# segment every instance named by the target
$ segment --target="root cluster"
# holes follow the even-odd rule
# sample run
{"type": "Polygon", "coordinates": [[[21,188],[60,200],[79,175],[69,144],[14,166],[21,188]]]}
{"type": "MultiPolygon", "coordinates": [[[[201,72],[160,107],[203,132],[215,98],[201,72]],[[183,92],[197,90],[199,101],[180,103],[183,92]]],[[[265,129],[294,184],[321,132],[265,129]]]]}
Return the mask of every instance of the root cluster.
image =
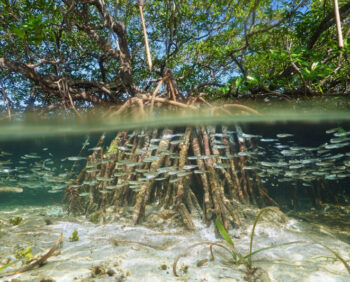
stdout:
{"type": "Polygon", "coordinates": [[[196,229],[192,218],[199,218],[208,224],[217,218],[221,221],[226,229],[240,225],[239,204],[256,204],[260,206],[275,204],[273,200],[268,196],[258,176],[254,170],[243,170],[244,166],[250,163],[249,157],[243,153],[250,147],[255,145],[248,140],[238,138],[235,132],[224,126],[217,127],[207,126],[196,127],[155,129],[135,131],[131,132],[123,131],[118,132],[112,142],[105,148],[103,135],[97,145],[95,150],[88,158],[86,166],[69,186],[66,191],[66,198],[68,202],[69,210],[88,213],[114,206],[118,214],[121,207],[128,205],[134,206],[133,220],[135,224],[142,223],[145,218],[146,205],[151,203],[159,205],[159,209],[169,209],[176,210],[184,225],[189,229],[196,229]]]}

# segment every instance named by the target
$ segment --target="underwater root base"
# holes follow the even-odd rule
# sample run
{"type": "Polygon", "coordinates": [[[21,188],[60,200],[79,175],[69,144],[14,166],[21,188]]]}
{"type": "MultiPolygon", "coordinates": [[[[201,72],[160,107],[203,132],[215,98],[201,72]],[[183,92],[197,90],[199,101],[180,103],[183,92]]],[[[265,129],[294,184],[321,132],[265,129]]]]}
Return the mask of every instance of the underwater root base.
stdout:
{"type": "Polygon", "coordinates": [[[203,126],[174,129],[166,128],[162,130],[156,129],[143,130],[130,132],[120,131],[106,149],[104,145],[104,135],[100,138],[93,152],[88,158],[87,164],[80,172],[76,178],[66,189],[65,196],[69,211],[88,214],[98,211],[103,211],[108,207],[113,206],[118,214],[121,207],[128,205],[134,206],[133,222],[136,224],[144,222],[146,205],[156,203],[160,209],[175,210],[181,218],[184,225],[189,229],[194,229],[193,217],[200,218],[208,224],[217,218],[221,221],[226,229],[240,225],[239,204],[252,204],[260,206],[276,205],[275,201],[269,197],[261,182],[259,177],[254,170],[244,170],[243,166],[250,164],[250,157],[238,153],[246,152],[248,147],[254,146],[249,139],[241,139],[225,126],[215,127],[203,126]]]}

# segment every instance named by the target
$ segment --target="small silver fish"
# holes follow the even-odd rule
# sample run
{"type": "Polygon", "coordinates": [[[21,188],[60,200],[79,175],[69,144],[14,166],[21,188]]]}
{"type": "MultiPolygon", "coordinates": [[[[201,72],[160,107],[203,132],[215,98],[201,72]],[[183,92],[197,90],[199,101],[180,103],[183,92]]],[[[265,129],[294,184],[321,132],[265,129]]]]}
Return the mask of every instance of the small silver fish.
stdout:
{"type": "Polygon", "coordinates": [[[184,164],[183,169],[188,170],[190,170],[194,168],[198,167],[198,165],[185,165],[184,164]]]}
{"type": "Polygon", "coordinates": [[[292,135],[294,134],[284,133],[279,133],[281,134],[277,134],[276,137],[281,138],[286,138],[294,136],[292,135]]]}
{"type": "Polygon", "coordinates": [[[23,188],[18,187],[2,186],[4,187],[0,187],[0,193],[21,193],[23,192],[23,188]]]}
{"type": "Polygon", "coordinates": [[[67,160],[72,161],[76,161],[85,160],[86,158],[87,157],[72,156],[71,157],[67,157],[67,160]]]}

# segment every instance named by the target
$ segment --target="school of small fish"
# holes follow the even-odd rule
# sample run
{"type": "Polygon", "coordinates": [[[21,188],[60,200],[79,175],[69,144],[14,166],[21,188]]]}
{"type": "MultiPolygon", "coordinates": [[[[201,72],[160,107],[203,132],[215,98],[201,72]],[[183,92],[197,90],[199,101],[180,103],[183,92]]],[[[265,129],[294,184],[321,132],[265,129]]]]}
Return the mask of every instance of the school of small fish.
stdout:
{"type": "Polygon", "coordinates": [[[293,135],[288,133],[281,133],[276,135],[277,138],[266,139],[262,138],[256,138],[255,142],[256,146],[249,151],[250,155],[249,165],[247,165],[242,169],[249,170],[255,170],[263,182],[296,183],[298,181],[304,186],[311,186],[313,181],[324,180],[336,181],[350,177],[350,131],[346,131],[341,128],[331,128],[324,133],[329,137],[329,141],[316,147],[306,147],[298,146],[293,139],[293,135]]]}
{"type": "MultiPolygon", "coordinates": [[[[132,154],[141,155],[151,152],[139,162],[122,160],[115,163],[116,168],[114,174],[108,177],[98,175],[100,164],[112,162],[111,158],[100,159],[95,163],[87,163],[87,156],[68,156],[58,161],[48,148],[42,148],[42,153],[28,153],[18,157],[13,157],[11,153],[0,150],[0,193],[20,193],[25,190],[44,188],[50,193],[62,192],[70,184],[81,191],[80,196],[88,196],[88,187],[97,185],[102,182],[105,189],[101,189],[100,193],[107,193],[126,186],[139,192],[141,187],[149,181],[163,181],[168,180],[169,183],[176,183],[182,178],[191,175],[203,174],[208,172],[198,168],[197,160],[214,159],[214,169],[231,169],[231,160],[245,160],[243,170],[256,172],[263,182],[286,183],[295,183],[299,181],[302,186],[310,186],[314,180],[338,181],[350,177],[350,132],[340,128],[329,129],[324,133],[329,137],[329,141],[316,147],[302,147],[295,143],[293,134],[286,132],[278,133],[274,138],[264,138],[263,136],[244,133],[240,127],[236,126],[234,131],[226,130],[222,133],[214,133],[210,135],[212,142],[212,148],[219,151],[220,155],[187,156],[187,163],[181,168],[169,166],[163,166],[152,172],[144,168],[145,164],[159,160],[160,156],[155,154],[162,139],[152,138],[147,149],[139,149],[132,153],[132,143],[116,148],[127,156],[132,154]],[[92,176],[86,181],[81,184],[72,184],[71,166],[78,163],[86,167],[86,173],[92,176]],[[239,149],[239,144],[244,144],[244,150],[239,149]],[[226,154],[227,149],[235,154],[226,154]],[[128,175],[133,175],[129,178],[124,178],[128,175]]],[[[170,146],[180,146],[183,141],[183,133],[163,135],[163,139],[169,140],[170,146]]],[[[85,155],[102,150],[100,146],[88,148],[89,144],[88,138],[82,145],[82,151],[85,150],[85,155]]],[[[160,153],[173,159],[178,159],[179,155],[169,150],[160,153]]],[[[144,137],[148,133],[142,132],[137,137],[144,137]]]]}

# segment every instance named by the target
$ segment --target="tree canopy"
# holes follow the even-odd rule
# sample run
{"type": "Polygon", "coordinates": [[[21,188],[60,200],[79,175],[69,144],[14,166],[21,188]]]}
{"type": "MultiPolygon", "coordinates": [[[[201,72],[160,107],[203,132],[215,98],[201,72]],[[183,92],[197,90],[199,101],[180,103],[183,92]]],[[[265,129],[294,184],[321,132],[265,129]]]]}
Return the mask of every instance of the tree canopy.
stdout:
{"type": "Polygon", "coordinates": [[[151,0],[145,1],[117,0],[62,0],[0,0],[0,88],[2,95],[2,107],[29,109],[36,107],[88,107],[98,105],[120,104],[130,97],[143,93],[151,93],[159,81],[166,76],[171,80],[179,97],[187,98],[204,92],[207,97],[224,98],[265,93],[281,95],[349,94],[350,70],[349,58],[350,46],[350,1],[339,0],[339,9],[343,31],[345,48],[338,48],[333,5],[332,0],[196,0],[151,0]],[[139,4],[143,8],[153,67],[151,72],[146,61],[144,35],[142,31],[139,4]]]}

